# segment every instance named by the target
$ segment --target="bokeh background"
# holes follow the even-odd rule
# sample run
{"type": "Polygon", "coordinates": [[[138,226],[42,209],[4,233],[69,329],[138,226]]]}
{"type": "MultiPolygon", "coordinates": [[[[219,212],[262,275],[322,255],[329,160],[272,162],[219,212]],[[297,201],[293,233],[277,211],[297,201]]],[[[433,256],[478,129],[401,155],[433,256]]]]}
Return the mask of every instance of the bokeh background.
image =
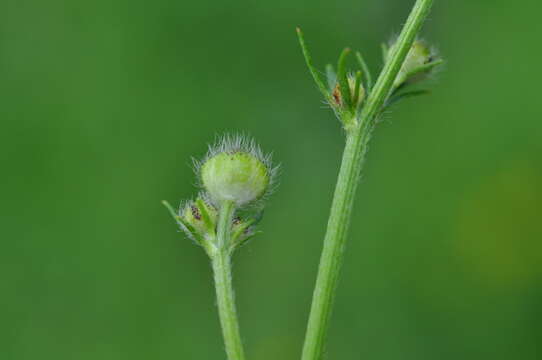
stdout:
{"type": "MultiPolygon", "coordinates": [[[[204,253],[181,235],[159,200],[167,199],[175,203],[196,193],[189,158],[201,156],[217,133],[243,131],[253,135],[284,166],[280,187],[269,203],[260,236],[238,254],[235,263],[235,283],[243,335],[249,358],[261,360],[298,359],[343,142],[340,126],[323,104],[304,65],[293,29],[302,25],[319,68],[334,61],[343,45],[363,50],[375,72],[381,68],[379,44],[400,30],[413,0],[316,1],[286,0],[264,1],[3,0],[0,4],[1,237],[0,250],[0,359],[13,360],[225,359],[209,267],[204,253]]],[[[542,130],[540,92],[542,56],[540,14],[542,7],[538,1],[437,1],[423,34],[440,48],[448,64],[432,87],[433,95],[399,104],[376,131],[359,193],[329,340],[328,359],[416,360],[427,359],[542,359],[542,130]]]]}

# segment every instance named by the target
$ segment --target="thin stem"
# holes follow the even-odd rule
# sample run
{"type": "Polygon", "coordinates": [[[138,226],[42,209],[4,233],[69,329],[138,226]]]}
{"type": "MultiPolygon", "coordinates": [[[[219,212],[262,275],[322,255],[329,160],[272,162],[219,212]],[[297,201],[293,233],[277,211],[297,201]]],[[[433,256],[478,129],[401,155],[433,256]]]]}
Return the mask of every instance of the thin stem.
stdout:
{"type": "Polygon", "coordinates": [[[356,192],[368,145],[375,122],[390,93],[394,81],[418,33],[430,10],[433,0],[417,0],[391,54],[374,87],[360,116],[360,120],[357,126],[347,129],[347,138],[331,210],[317,277],[302,356],[302,360],[321,360],[324,350],[325,341],[327,334],[335,292],[342,262],[344,246],[350,222],[356,192]]]}
{"type": "Polygon", "coordinates": [[[245,358],[243,347],[240,334],[236,310],[232,280],[231,252],[229,248],[230,243],[232,226],[231,226],[235,208],[233,202],[224,202],[221,207],[219,217],[217,229],[217,251],[211,256],[216,292],[218,309],[228,360],[244,360],[245,358]]]}
{"type": "Polygon", "coordinates": [[[225,201],[221,204],[217,227],[217,245],[219,249],[226,248],[229,244],[231,237],[232,223],[235,210],[235,204],[231,201],[225,201]]]}

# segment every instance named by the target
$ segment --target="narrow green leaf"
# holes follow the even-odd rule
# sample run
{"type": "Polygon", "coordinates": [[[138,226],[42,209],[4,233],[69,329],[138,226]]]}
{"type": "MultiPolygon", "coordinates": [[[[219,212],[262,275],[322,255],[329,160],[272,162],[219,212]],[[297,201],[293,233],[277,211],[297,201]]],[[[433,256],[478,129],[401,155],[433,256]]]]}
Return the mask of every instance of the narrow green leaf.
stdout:
{"type": "Polygon", "coordinates": [[[178,216],[177,212],[174,209],[166,200],[163,200],[162,203],[170,213],[173,217],[174,218],[176,219],[178,216]]]}
{"type": "Polygon", "coordinates": [[[337,78],[339,85],[341,93],[342,98],[347,109],[352,107],[352,96],[349,85],[347,76],[346,67],[346,59],[350,52],[350,48],[345,48],[342,52],[339,58],[338,65],[338,69],[337,78]]]}
{"type": "Polygon", "coordinates": [[[356,52],[356,57],[361,68],[365,76],[367,92],[369,93],[373,86],[373,82],[372,75],[368,66],[366,62],[362,56],[360,52],[356,52]]]}
{"type": "Polygon", "coordinates": [[[198,208],[202,217],[202,219],[208,231],[210,231],[214,232],[215,228],[215,225],[211,219],[210,215],[207,211],[207,206],[201,198],[196,199],[196,205],[198,208]]]}
{"type": "Polygon", "coordinates": [[[354,107],[358,108],[358,104],[360,97],[360,93],[362,85],[362,73],[363,72],[359,71],[356,73],[356,77],[353,100],[354,107]]]}
{"type": "Polygon", "coordinates": [[[197,243],[201,245],[204,245],[204,240],[201,235],[197,232],[193,226],[192,226],[187,222],[180,216],[178,215],[174,209],[167,201],[163,200],[162,203],[168,210],[172,216],[181,227],[184,230],[190,235],[191,235],[196,242],[197,243]]]}
{"type": "Polygon", "coordinates": [[[317,70],[312,63],[312,58],[310,54],[306,45],[304,37],[302,32],[300,28],[297,28],[298,37],[306,63],[316,84],[321,92],[328,101],[330,100],[330,94],[320,76],[317,70]]]}
{"type": "Polygon", "coordinates": [[[182,218],[182,217],[178,216],[176,218],[186,229],[193,237],[196,242],[197,243],[203,246],[204,246],[204,239],[197,231],[194,227],[187,222],[182,218]]]}

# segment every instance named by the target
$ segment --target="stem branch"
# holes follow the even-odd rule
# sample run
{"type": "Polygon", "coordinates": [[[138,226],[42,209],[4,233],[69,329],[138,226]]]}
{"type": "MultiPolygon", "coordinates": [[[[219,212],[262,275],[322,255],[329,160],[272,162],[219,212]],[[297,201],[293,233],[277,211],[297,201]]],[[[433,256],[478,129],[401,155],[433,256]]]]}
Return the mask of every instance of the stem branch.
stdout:
{"type": "Polygon", "coordinates": [[[335,191],[316,282],[302,356],[302,360],[321,360],[324,350],[334,297],[343,257],[343,252],[352,213],[358,183],[373,128],[377,118],[391,91],[394,82],[414,41],[430,10],[433,0],[417,0],[389,58],[384,67],[361,113],[358,125],[347,129],[347,137],[340,170],[335,191]]]}

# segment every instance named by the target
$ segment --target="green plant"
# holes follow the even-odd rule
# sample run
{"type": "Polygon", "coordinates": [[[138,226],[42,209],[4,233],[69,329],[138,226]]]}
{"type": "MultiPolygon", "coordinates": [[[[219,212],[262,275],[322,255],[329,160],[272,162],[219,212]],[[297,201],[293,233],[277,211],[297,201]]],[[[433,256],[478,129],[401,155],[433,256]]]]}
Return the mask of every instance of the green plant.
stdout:
{"type": "Polygon", "coordinates": [[[373,88],[371,75],[361,53],[356,53],[356,57],[361,69],[353,75],[346,72],[346,60],[351,49],[344,49],[339,58],[336,74],[331,64],[327,68],[328,88],[313,65],[301,30],[298,29],[298,37],[308,67],[318,87],[342,124],[346,135],[346,142],[329,218],[319,267],[302,355],[302,360],[320,360],[323,354],[334,297],[343,257],[344,244],[347,236],[358,183],[371,137],[380,115],[390,106],[401,99],[426,93],[421,90],[410,90],[409,86],[424,79],[432,70],[442,63],[442,59],[437,59],[425,43],[416,38],[431,8],[433,0],[417,0],[401,33],[391,46],[383,44],[384,67],[373,88]]]}
{"type": "MultiPolygon", "coordinates": [[[[319,89],[341,123],[346,135],[346,141],[325,238],[301,360],[321,360],[323,353],[336,288],[357,187],[371,136],[379,118],[385,110],[401,99],[426,94],[426,90],[412,89],[412,85],[424,79],[442,62],[426,43],[416,38],[432,4],[432,0],[417,0],[403,30],[393,43],[383,45],[384,67],[374,86],[369,68],[359,52],[355,56],[360,69],[354,73],[347,71],[347,60],[351,50],[346,48],[340,55],[336,70],[329,64],[326,69],[327,81],[322,80],[317,69],[314,67],[301,30],[297,30],[300,43],[307,65],[319,89]]],[[[226,137],[213,146],[203,161],[196,164],[196,171],[203,190],[195,201],[185,202],[176,212],[168,203],[164,202],[183,231],[193,240],[204,248],[211,260],[214,276],[219,314],[229,360],[245,360],[239,329],[231,278],[231,258],[235,250],[256,234],[255,227],[261,216],[265,199],[272,189],[277,170],[272,166],[270,157],[265,157],[253,141],[249,141],[242,137],[226,137]]]]}
{"type": "Polygon", "coordinates": [[[272,166],[271,156],[265,156],[254,141],[241,136],[225,136],[210,148],[208,154],[202,162],[196,162],[195,168],[202,190],[196,200],[183,203],[176,212],[167,202],[163,202],[186,235],[204,248],[211,260],[219,314],[228,360],[241,360],[245,359],[239,328],[233,291],[231,258],[236,250],[257,234],[256,226],[261,218],[265,200],[272,190],[278,168],[272,166]]]}

